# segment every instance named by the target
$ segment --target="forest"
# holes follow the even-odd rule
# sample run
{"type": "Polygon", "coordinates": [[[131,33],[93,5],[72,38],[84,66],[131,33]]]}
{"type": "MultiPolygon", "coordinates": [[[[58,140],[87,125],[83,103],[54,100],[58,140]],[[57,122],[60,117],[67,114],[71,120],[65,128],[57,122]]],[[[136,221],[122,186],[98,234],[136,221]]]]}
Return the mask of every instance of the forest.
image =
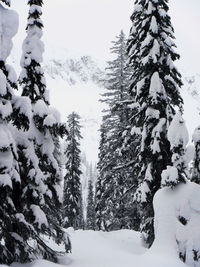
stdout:
{"type": "MultiPolygon", "coordinates": [[[[14,60],[12,51],[19,26],[19,15],[12,7],[11,0],[0,0],[0,200],[0,266],[27,267],[54,267],[58,266],[85,267],[181,267],[185,266],[200,267],[200,138],[198,86],[193,86],[196,80],[194,76],[185,78],[176,66],[180,58],[176,42],[175,33],[171,20],[168,0],[135,0],[131,16],[131,27],[128,37],[121,28],[110,48],[111,58],[102,69],[88,56],[83,55],[79,58],[60,61],[55,58],[44,64],[43,56],[48,43],[44,43],[42,38],[46,28],[42,20],[43,8],[48,2],[41,0],[27,0],[26,4],[28,9],[24,39],[20,50],[15,52],[21,56],[19,67],[14,60]],[[77,110],[70,110],[64,121],[61,112],[50,104],[52,91],[48,88],[50,76],[57,95],[62,98],[66,106],[70,104],[71,99],[66,98],[56,87],[70,85],[76,92],[76,87],[82,87],[83,92],[72,100],[79,105],[79,100],[86,103],[89,98],[86,87],[100,86],[102,93],[96,92],[102,110],[99,124],[92,116],[96,111],[88,108],[89,117],[83,119],[77,110]],[[188,105],[192,108],[197,104],[198,120],[194,120],[190,112],[190,119],[196,126],[190,138],[191,129],[186,126],[185,111],[188,105]],[[93,130],[98,138],[98,159],[93,158],[96,140],[93,136],[93,130]],[[185,82],[188,86],[186,98],[185,82]],[[92,156],[88,160],[88,150],[92,156]],[[85,143],[87,134],[90,139],[85,143]],[[60,84],[57,77],[62,80],[60,84]]],[[[98,111],[99,104],[93,103],[98,111]]]]}

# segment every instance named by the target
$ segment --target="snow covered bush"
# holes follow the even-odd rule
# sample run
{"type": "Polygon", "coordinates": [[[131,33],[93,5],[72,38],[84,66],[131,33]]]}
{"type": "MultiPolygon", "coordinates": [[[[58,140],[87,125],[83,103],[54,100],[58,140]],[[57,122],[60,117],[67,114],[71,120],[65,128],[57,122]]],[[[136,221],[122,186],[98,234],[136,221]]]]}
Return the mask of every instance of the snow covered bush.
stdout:
{"type": "Polygon", "coordinates": [[[190,267],[200,267],[200,195],[200,186],[192,182],[187,181],[185,184],[180,184],[173,188],[167,187],[159,190],[156,194],[154,198],[155,222],[154,220],[155,234],[155,240],[151,248],[151,252],[155,251],[157,254],[161,253],[165,257],[178,257],[190,267]]]}

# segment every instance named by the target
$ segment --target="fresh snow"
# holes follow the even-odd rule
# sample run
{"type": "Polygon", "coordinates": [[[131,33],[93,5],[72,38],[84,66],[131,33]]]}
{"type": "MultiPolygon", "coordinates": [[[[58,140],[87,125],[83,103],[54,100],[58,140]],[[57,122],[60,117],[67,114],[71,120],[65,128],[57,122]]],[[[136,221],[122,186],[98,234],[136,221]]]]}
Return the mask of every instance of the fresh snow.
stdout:
{"type": "MultiPolygon", "coordinates": [[[[60,264],[56,264],[43,260],[38,260],[32,263],[26,264],[21,264],[13,263],[11,267],[67,267],[65,266],[74,267],[145,267],[187,267],[177,257],[174,251],[174,247],[170,248],[170,247],[164,250],[164,243],[156,243],[152,248],[148,250],[142,246],[140,236],[140,234],[131,230],[122,230],[110,232],[88,231],[68,229],[72,243],[72,254],[69,254],[63,258],[60,258],[60,264]]],[[[164,203],[168,212],[170,212],[170,207],[175,207],[164,203]]],[[[167,223],[169,223],[169,219],[167,219],[167,223]]],[[[167,193],[165,197],[168,197],[167,193]]],[[[0,265],[2,267],[6,265],[0,265]]]]}
{"type": "MultiPolygon", "coordinates": [[[[159,190],[156,194],[154,198],[155,222],[154,226],[155,228],[155,240],[151,248],[148,253],[152,252],[158,255],[163,255],[163,258],[169,259],[173,257],[177,259],[180,251],[182,254],[186,253],[186,261],[187,265],[193,267],[199,266],[196,261],[196,266],[192,258],[193,254],[193,250],[198,250],[200,246],[200,226],[199,222],[200,218],[200,186],[196,184],[191,182],[187,182],[186,184],[179,184],[175,189],[167,188],[159,190]],[[186,223],[181,223],[181,218],[185,219],[186,223]]],[[[182,264],[177,265],[173,264],[167,266],[186,266],[182,264]]]]}
{"type": "Polygon", "coordinates": [[[1,46],[0,53],[0,60],[5,61],[7,61],[6,60],[10,53],[13,45],[12,41],[12,37],[17,33],[19,21],[18,20],[18,15],[15,11],[6,9],[0,3],[0,19],[1,17],[0,24],[0,48],[1,46]]]}
{"type": "Polygon", "coordinates": [[[173,147],[176,146],[181,143],[183,146],[185,148],[189,141],[189,134],[185,124],[185,122],[180,112],[177,112],[172,121],[169,127],[168,132],[168,140],[170,141],[171,147],[171,148],[175,148],[173,147]]]}
{"type": "Polygon", "coordinates": [[[2,70],[0,70],[0,94],[1,96],[5,96],[7,92],[6,88],[7,82],[6,76],[4,74],[2,70]]]}

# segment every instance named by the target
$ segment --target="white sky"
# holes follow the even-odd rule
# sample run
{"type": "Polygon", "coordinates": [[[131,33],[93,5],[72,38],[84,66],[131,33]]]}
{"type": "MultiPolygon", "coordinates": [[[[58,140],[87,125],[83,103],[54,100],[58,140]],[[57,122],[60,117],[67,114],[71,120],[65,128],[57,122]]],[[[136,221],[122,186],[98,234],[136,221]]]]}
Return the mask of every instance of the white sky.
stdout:
{"type": "MultiPolygon", "coordinates": [[[[45,54],[47,59],[56,57],[57,53],[59,58],[66,57],[66,49],[69,55],[90,55],[103,64],[109,59],[109,50],[112,42],[122,29],[128,35],[131,25],[130,17],[134,6],[134,0],[44,0],[45,5],[43,6],[44,35],[43,39],[46,47],[45,54]]],[[[200,18],[199,14],[200,10],[200,0],[169,0],[170,4],[170,12],[175,30],[176,42],[181,59],[178,64],[179,70],[182,74],[191,74],[200,73],[200,18]]],[[[63,119],[66,120],[66,115],[74,111],[78,112],[83,118],[96,119],[101,117],[101,108],[98,103],[99,95],[98,89],[91,85],[84,85],[80,84],[75,87],[71,87],[62,81],[60,85],[56,79],[47,84],[50,91],[50,98],[51,104],[57,108],[61,113],[63,119]]],[[[28,0],[12,0],[12,8],[18,11],[20,18],[20,24],[19,31],[14,40],[14,53],[20,60],[22,43],[25,36],[25,30],[27,19],[28,8],[26,4],[28,0]]],[[[94,126],[87,123],[83,132],[84,138],[83,149],[86,153],[89,160],[93,161],[97,161],[98,145],[98,125],[94,126]]],[[[18,61],[16,69],[20,70],[18,61]]]]}
{"type": "MultiPolygon", "coordinates": [[[[64,48],[79,54],[90,54],[103,61],[108,59],[109,50],[111,43],[122,28],[128,34],[131,24],[129,17],[132,13],[134,0],[49,0],[44,0],[45,4],[43,10],[44,11],[43,20],[45,25],[44,32],[44,39],[46,46],[50,44],[55,48],[64,48]]],[[[200,0],[169,0],[170,10],[173,25],[175,29],[176,43],[178,47],[178,51],[181,56],[180,66],[186,72],[200,72],[199,61],[200,63],[200,18],[199,14],[200,10],[200,0]]],[[[16,10],[20,13],[20,30],[16,38],[17,44],[20,45],[23,39],[24,29],[26,24],[27,10],[26,0],[12,0],[12,8],[16,10]]]]}

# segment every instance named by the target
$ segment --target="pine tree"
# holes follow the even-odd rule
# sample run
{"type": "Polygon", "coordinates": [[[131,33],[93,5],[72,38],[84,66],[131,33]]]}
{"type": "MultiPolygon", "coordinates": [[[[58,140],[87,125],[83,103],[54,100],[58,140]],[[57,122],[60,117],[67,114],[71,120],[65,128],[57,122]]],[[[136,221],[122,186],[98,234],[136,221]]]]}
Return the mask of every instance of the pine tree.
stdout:
{"type": "Polygon", "coordinates": [[[77,228],[80,229],[84,230],[85,228],[86,222],[85,224],[84,211],[83,194],[83,190],[81,186],[81,191],[80,202],[79,206],[80,204],[80,212],[78,216],[77,223],[78,221],[77,226],[78,224],[77,228]]]}
{"type": "Polygon", "coordinates": [[[142,163],[142,168],[139,177],[139,184],[135,196],[135,200],[140,204],[142,215],[141,229],[145,241],[149,247],[154,240],[153,221],[154,215],[152,203],[154,194],[161,187],[161,174],[167,165],[171,165],[171,158],[170,145],[167,136],[167,131],[169,124],[173,117],[175,107],[182,108],[182,100],[179,92],[179,88],[182,84],[179,73],[173,63],[179,56],[174,50],[175,45],[173,41],[174,37],[174,32],[168,12],[168,0],[155,1],[151,0],[136,0],[135,5],[135,10],[131,18],[133,23],[130,35],[128,52],[130,65],[133,69],[133,77],[130,89],[130,94],[138,106],[134,117],[136,126],[140,128],[142,134],[140,160],[142,163]]]}
{"type": "Polygon", "coordinates": [[[105,230],[104,223],[104,219],[102,215],[104,206],[104,202],[102,202],[102,195],[103,189],[101,176],[98,176],[97,179],[95,190],[95,211],[96,225],[96,229],[100,231],[101,230],[105,230]]]}
{"type": "MultiPolygon", "coordinates": [[[[6,60],[9,55],[12,48],[12,37],[16,34],[18,26],[18,15],[13,11],[7,10],[0,5],[1,12],[3,19],[3,23],[1,23],[1,37],[0,48],[1,52],[0,59],[0,79],[1,83],[0,90],[0,152],[0,198],[1,202],[0,213],[0,264],[10,264],[15,261],[24,262],[32,252],[32,249],[28,243],[29,238],[33,228],[25,221],[24,216],[19,209],[20,199],[21,180],[18,161],[19,157],[17,151],[17,145],[15,139],[15,130],[18,130],[29,127],[29,119],[28,110],[24,109],[26,100],[16,96],[13,89],[17,89],[17,77],[13,68],[6,63],[6,60]]],[[[3,1],[9,6],[10,1],[3,1]]]]}
{"type": "Polygon", "coordinates": [[[115,182],[113,172],[113,168],[115,165],[115,151],[113,148],[113,144],[115,140],[111,134],[111,132],[114,127],[110,116],[104,116],[102,124],[100,129],[101,135],[99,150],[99,161],[97,165],[98,170],[99,174],[97,182],[96,195],[96,213],[97,226],[104,230],[108,231],[112,229],[112,225],[115,220],[113,212],[114,212],[115,190],[115,182]]]}
{"type": "Polygon", "coordinates": [[[95,230],[96,226],[95,221],[95,207],[94,196],[94,192],[93,183],[91,179],[90,179],[88,183],[88,190],[87,207],[87,219],[86,223],[87,227],[87,230],[95,230]]]}
{"type": "Polygon", "coordinates": [[[73,112],[68,116],[68,120],[69,134],[66,140],[66,144],[67,143],[65,152],[66,162],[65,166],[66,168],[66,174],[64,178],[64,203],[63,209],[64,227],[73,227],[76,229],[80,228],[80,216],[82,208],[81,205],[82,199],[81,190],[81,186],[80,177],[82,173],[81,171],[80,146],[80,140],[82,137],[80,131],[81,126],[80,123],[80,117],[77,113],[73,112]]]}
{"type": "Polygon", "coordinates": [[[107,230],[126,228],[129,228],[133,219],[130,210],[133,209],[133,200],[131,205],[131,209],[127,208],[127,199],[131,199],[130,195],[133,194],[132,190],[127,190],[131,187],[133,189],[132,183],[135,178],[133,175],[133,167],[129,166],[131,159],[131,153],[127,153],[124,146],[126,138],[124,134],[129,124],[129,110],[128,105],[131,104],[128,92],[130,75],[130,71],[126,64],[127,60],[126,49],[126,39],[122,30],[116,41],[113,42],[113,46],[110,51],[115,54],[115,60],[108,62],[107,74],[105,81],[106,92],[104,93],[101,101],[107,103],[107,111],[106,109],[101,130],[105,145],[101,140],[99,162],[98,166],[99,172],[99,177],[102,181],[101,192],[101,200],[97,200],[103,203],[97,203],[97,208],[99,207],[103,208],[104,224],[107,230]]]}
{"type": "Polygon", "coordinates": [[[48,93],[45,82],[44,73],[41,67],[42,57],[44,46],[41,40],[43,24],[41,18],[42,13],[41,9],[43,2],[42,0],[29,0],[28,3],[30,5],[27,28],[26,27],[27,35],[23,44],[23,54],[21,60],[22,71],[19,80],[22,87],[22,95],[30,98],[33,112],[31,126],[28,137],[33,143],[32,150],[36,157],[35,159],[37,172],[37,175],[34,169],[25,174],[23,183],[24,185],[23,203],[27,203],[24,206],[24,212],[26,219],[34,228],[37,233],[37,244],[39,253],[42,257],[53,261],[57,261],[57,257],[60,253],[48,247],[41,237],[42,234],[52,238],[57,244],[64,243],[66,252],[70,250],[70,241],[64,232],[61,227],[62,183],[62,176],[58,161],[55,156],[55,141],[60,136],[66,132],[64,126],[60,124],[58,112],[49,107],[48,93]]]}

